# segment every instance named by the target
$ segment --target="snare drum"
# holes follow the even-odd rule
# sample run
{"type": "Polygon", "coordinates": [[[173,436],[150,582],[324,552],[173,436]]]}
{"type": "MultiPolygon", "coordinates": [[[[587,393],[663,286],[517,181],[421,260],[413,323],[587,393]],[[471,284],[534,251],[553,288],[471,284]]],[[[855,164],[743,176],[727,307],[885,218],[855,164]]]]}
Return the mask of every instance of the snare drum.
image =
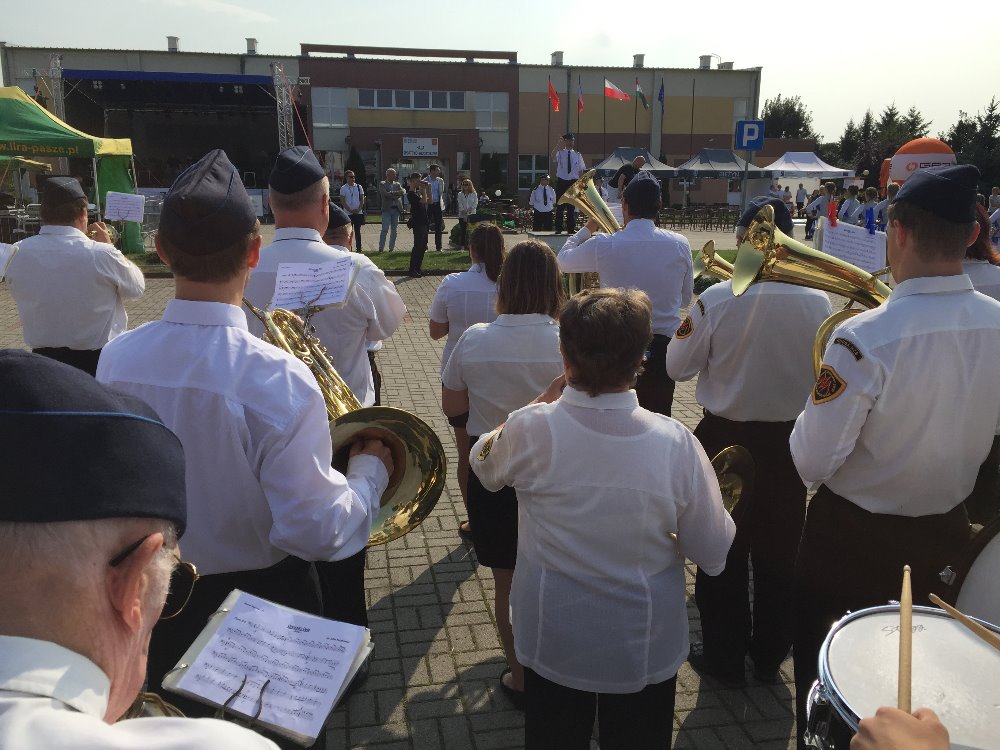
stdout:
{"type": "Polygon", "coordinates": [[[951,596],[945,597],[963,613],[1000,626],[1000,518],[985,527],[975,536],[964,552],[954,571],[950,566],[943,571],[941,577],[945,583],[954,586],[951,596]]]}
{"type": "MultiPolygon", "coordinates": [[[[833,626],[820,651],[818,681],[813,685],[807,700],[806,745],[823,750],[847,750],[861,718],[873,716],[880,706],[897,706],[899,606],[893,605],[860,610],[844,617],[833,626]]],[[[941,610],[925,607],[913,607],[912,706],[934,709],[949,732],[952,747],[975,749],[997,748],[1000,741],[1000,653],[941,610]]]]}

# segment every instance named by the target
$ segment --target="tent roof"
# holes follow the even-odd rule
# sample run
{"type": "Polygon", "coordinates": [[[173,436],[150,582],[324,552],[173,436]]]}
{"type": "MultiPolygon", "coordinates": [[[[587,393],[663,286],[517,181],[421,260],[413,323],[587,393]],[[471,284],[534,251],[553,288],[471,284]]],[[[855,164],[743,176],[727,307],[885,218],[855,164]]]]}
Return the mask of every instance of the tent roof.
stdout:
{"type": "Polygon", "coordinates": [[[855,176],[855,171],[837,168],[821,160],[814,152],[788,152],[777,160],[763,168],[773,171],[775,177],[803,177],[826,178],[840,178],[851,177],[855,176]]]}
{"type": "Polygon", "coordinates": [[[631,162],[635,157],[640,156],[645,157],[646,163],[643,167],[643,171],[650,171],[659,178],[674,177],[676,170],[654,158],[648,149],[629,147],[616,147],[610,155],[593,168],[600,172],[614,173],[623,165],[631,162]]]}
{"type": "Polygon", "coordinates": [[[28,96],[20,87],[0,87],[0,155],[7,156],[48,157],[78,157],[91,158],[97,156],[120,155],[132,155],[131,139],[111,139],[94,137],[72,127],[56,117],[28,96]]]}
{"type": "Polygon", "coordinates": [[[771,172],[751,165],[746,171],[747,163],[730,149],[710,149],[706,148],[687,162],[675,168],[683,176],[715,178],[742,178],[745,173],[748,178],[758,178],[771,176],[771,172]]]}
{"type": "Polygon", "coordinates": [[[31,160],[23,157],[11,156],[4,156],[0,155],[0,165],[6,165],[11,164],[16,168],[24,168],[32,171],[47,172],[52,171],[52,165],[47,163],[31,160]]]}

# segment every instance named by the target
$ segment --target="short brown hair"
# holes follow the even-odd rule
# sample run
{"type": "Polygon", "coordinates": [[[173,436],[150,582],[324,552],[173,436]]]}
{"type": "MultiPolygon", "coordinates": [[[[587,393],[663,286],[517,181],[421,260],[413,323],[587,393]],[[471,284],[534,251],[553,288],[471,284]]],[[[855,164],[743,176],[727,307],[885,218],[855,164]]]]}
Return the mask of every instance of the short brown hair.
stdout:
{"type": "Polygon", "coordinates": [[[873,187],[867,187],[865,190],[865,197],[867,201],[875,201],[878,197],[878,190],[873,187]]]}
{"type": "Polygon", "coordinates": [[[52,225],[68,225],[74,223],[79,217],[82,211],[88,210],[88,202],[86,198],[80,198],[76,198],[56,206],[47,206],[43,203],[40,209],[40,216],[43,224],[52,225]]]}
{"type": "Polygon", "coordinates": [[[976,222],[964,223],[951,222],[927,210],[907,201],[898,201],[890,204],[888,211],[889,223],[897,221],[914,234],[916,252],[921,259],[928,262],[960,259],[965,257],[968,246],[968,240],[976,222]]]}
{"type": "Polygon", "coordinates": [[[484,264],[487,276],[490,280],[495,282],[498,280],[505,254],[505,243],[502,231],[496,225],[489,223],[480,223],[472,231],[469,239],[471,250],[470,254],[474,255],[476,260],[484,264]]]}
{"type": "Polygon", "coordinates": [[[244,266],[251,243],[260,235],[260,224],[258,220],[249,233],[229,246],[209,255],[191,254],[175,245],[161,233],[157,234],[158,247],[167,258],[172,272],[177,276],[194,282],[224,283],[236,276],[244,266]]]}
{"type": "Polygon", "coordinates": [[[538,313],[556,317],[564,301],[562,280],[555,254],[547,245],[535,240],[529,240],[518,243],[510,250],[502,265],[498,281],[497,311],[501,314],[531,314],[538,313]]]}
{"type": "Polygon", "coordinates": [[[565,305],[560,316],[560,339],[563,353],[572,370],[571,385],[593,396],[625,386],[632,387],[641,368],[642,360],[652,338],[651,319],[652,303],[644,292],[633,289],[587,289],[572,297],[565,305]]]}

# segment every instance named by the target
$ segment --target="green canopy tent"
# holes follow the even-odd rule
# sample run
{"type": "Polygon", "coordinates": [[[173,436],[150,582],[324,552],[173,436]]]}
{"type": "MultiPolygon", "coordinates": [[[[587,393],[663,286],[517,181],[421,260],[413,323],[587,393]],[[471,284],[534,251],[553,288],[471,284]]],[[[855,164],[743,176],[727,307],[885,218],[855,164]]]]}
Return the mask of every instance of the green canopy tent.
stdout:
{"type": "MultiPolygon", "coordinates": [[[[78,130],[59,119],[32,99],[20,87],[0,87],[0,157],[53,158],[89,158],[92,162],[99,215],[103,215],[107,191],[135,193],[134,168],[130,139],[115,139],[95,137],[78,130]]],[[[122,238],[123,251],[138,252],[142,250],[141,227],[136,222],[126,222],[122,238]]]]}

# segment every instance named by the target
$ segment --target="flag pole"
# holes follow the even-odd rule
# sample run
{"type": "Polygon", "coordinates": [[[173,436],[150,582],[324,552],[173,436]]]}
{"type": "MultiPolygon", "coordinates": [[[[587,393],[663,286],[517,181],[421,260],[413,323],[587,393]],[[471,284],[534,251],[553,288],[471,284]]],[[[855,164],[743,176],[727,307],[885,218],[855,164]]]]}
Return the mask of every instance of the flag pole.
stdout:
{"type": "MultiPolygon", "coordinates": [[[[639,98],[637,94],[634,98],[634,112],[633,135],[633,147],[636,147],[637,143],[637,114],[638,100],[639,98]]],[[[638,79],[636,79],[637,89],[638,87],[638,79]]]]}
{"type": "Polygon", "coordinates": [[[582,90],[582,77],[578,76],[577,103],[577,131],[579,134],[580,128],[580,120],[581,110],[579,104],[579,100],[582,90]]]}
{"type": "MultiPolygon", "coordinates": [[[[550,158],[551,159],[552,150],[551,149],[551,124],[552,102],[549,100],[547,107],[547,126],[546,131],[547,149],[546,151],[547,157],[546,164],[550,158]]],[[[548,96],[548,92],[552,90],[551,75],[548,75],[548,87],[545,95],[548,96]]]]}

